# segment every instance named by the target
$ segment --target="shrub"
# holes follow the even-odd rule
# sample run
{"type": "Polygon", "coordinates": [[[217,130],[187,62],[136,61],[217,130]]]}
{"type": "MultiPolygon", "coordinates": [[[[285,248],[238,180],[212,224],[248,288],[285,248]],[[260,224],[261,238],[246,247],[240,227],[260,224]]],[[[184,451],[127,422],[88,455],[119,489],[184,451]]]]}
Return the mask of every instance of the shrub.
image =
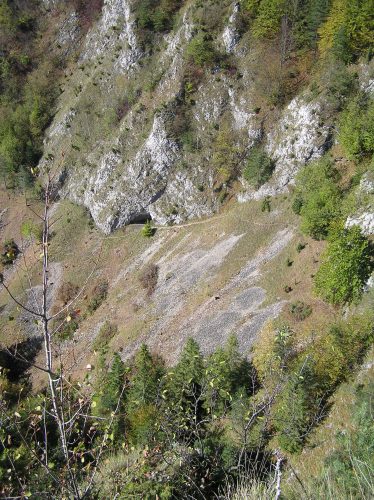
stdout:
{"type": "Polygon", "coordinates": [[[324,68],[324,72],[321,77],[319,83],[321,91],[325,92],[328,100],[335,110],[341,111],[347,99],[356,88],[356,78],[354,73],[350,72],[344,63],[332,57],[326,61],[324,68]]]}
{"type": "Polygon", "coordinates": [[[297,253],[300,253],[304,248],[305,250],[306,244],[304,243],[299,242],[297,245],[296,249],[297,253]]]}
{"type": "Polygon", "coordinates": [[[372,13],[373,5],[371,0],[334,0],[328,17],[325,22],[321,27],[319,31],[320,38],[319,45],[320,53],[324,56],[331,52],[341,57],[347,62],[361,54],[372,46],[372,13]]]}
{"type": "Polygon", "coordinates": [[[152,222],[148,220],[144,225],[141,231],[142,235],[147,238],[148,238],[152,237],[155,233],[155,228],[152,227],[151,223],[152,222]]]}
{"type": "Polygon", "coordinates": [[[251,150],[249,158],[243,171],[243,175],[245,179],[257,189],[262,185],[269,180],[274,170],[275,164],[271,159],[263,148],[259,146],[256,146],[251,150]]]}
{"type": "Polygon", "coordinates": [[[118,332],[118,326],[106,321],[101,327],[94,341],[93,346],[94,350],[99,350],[104,348],[108,345],[110,341],[118,332]]]}
{"type": "Polygon", "coordinates": [[[373,249],[372,245],[366,237],[362,235],[360,228],[357,225],[349,229],[342,229],[333,234],[329,241],[327,249],[322,258],[322,262],[315,277],[315,289],[318,295],[328,302],[336,305],[345,303],[356,302],[360,299],[364,286],[372,271],[373,267],[373,249]]]}
{"type": "Polygon", "coordinates": [[[215,169],[219,175],[222,182],[223,183],[227,182],[236,176],[238,172],[239,157],[238,153],[239,153],[237,146],[235,144],[235,138],[233,134],[232,129],[226,122],[219,130],[213,145],[214,154],[213,152],[212,162],[215,169]]]}
{"type": "Polygon", "coordinates": [[[351,376],[353,370],[362,360],[363,356],[374,340],[373,321],[372,315],[361,314],[353,316],[347,321],[341,321],[331,325],[328,330],[318,337],[313,343],[310,348],[309,354],[314,360],[314,365],[316,389],[320,394],[330,393],[335,389],[337,385],[351,376]]]}
{"type": "Polygon", "coordinates": [[[200,33],[193,38],[187,47],[186,53],[189,59],[195,64],[200,67],[211,66],[217,59],[217,55],[214,49],[212,42],[207,35],[200,33]]]}
{"type": "Polygon", "coordinates": [[[311,306],[301,301],[297,301],[297,302],[290,304],[289,310],[292,315],[296,320],[297,321],[302,321],[312,314],[312,310],[311,306]]]}
{"type": "Polygon", "coordinates": [[[20,251],[17,245],[13,239],[4,242],[2,247],[1,254],[1,263],[4,265],[11,265],[16,259],[20,251]]]}
{"type": "Polygon", "coordinates": [[[347,425],[346,430],[337,435],[337,444],[325,460],[325,469],[330,479],[329,491],[334,487],[344,492],[341,497],[371,498],[373,489],[374,451],[373,398],[374,385],[371,380],[364,386],[356,387],[354,404],[350,407],[350,423],[353,425],[347,425]]]}
{"type": "Polygon", "coordinates": [[[34,238],[38,242],[42,242],[42,228],[41,226],[36,224],[31,221],[25,221],[21,226],[21,233],[23,237],[28,238],[34,238]]]}
{"type": "Polygon", "coordinates": [[[299,192],[294,197],[291,207],[295,214],[300,215],[303,204],[303,200],[299,192]]]}
{"type": "Polygon", "coordinates": [[[144,31],[148,30],[156,32],[161,32],[169,30],[172,27],[175,14],[182,3],[182,0],[161,0],[159,3],[154,0],[138,0],[136,5],[137,21],[137,25],[143,32],[140,36],[144,36],[144,31]]]}
{"type": "Polygon", "coordinates": [[[130,441],[135,444],[146,445],[154,433],[157,420],[157,410],[155,405],[159,391],[161,377],[164,373],[163,365],[160,359],[151,355],[147,346],[143,344],[140,348],[136,355],[132,369],[133,375],[127,395],[127,400],[128,418],[130,426],[130,441]]]}
{"type": "Polygon", "coordinates": [[[249,8],[252,8],[252,12],[256,12],[256,18],[253,27],[253,33],[257,38],[270,37],[276,35],[280,28],[280,22],[285,10],[286,2],[283,0],[263,0],[260,2],[255,2],[251,1],[247,2],[249,8]],[[256,3],[259,5],[256,8],[256,3]]]}
{"type": "Polygon", "coordinates": [[[264,212],[270,212],[271,210],[271,198],[270,196],[266,196],[263,200],[261,204],[261,211],[264,212]]]}
{"type": "Polygon", "coordinates": [[[75,298],[79,291],[79,287],[75,285],[70,282],[64,282],[60,287],[57,294],[57,299],[61,301],[64,305],[68,304],[71,300],[75,298]]]}
{"type": "Polygon", "coordinates": [[[102,303],[103,303],[107,296],[109,285],[108,280],[104,280],[100,282],[93,288],[92,295],[87,308],[89,313],[93,313],[95,310],[99,308],[102,303]]]}
{"type": "Polygon", "coordinates": [[[57,336],[60,341],[63,341],[70,340],[73,336],[75,332],[79,327],[79,322],[75,320],[71,320],[73,321],[65,322],[62,327],[57,330],[57,336]]]}
{"type": "Polygon", "coordinates": [[[159,267],[154,264],[148,264],[144,269],[140,275],[139,280],[142,286],[147,292],[148,297],[152,295],[157,285],[159,271],[159,267]]]}
{"type": "Polygon", "coordinates": [[[331,163],[329,159],[325,158],[301,170],[296,179],[296,189],[293,202],[293,208],[301,217],[301,230],[307,234],[318,240],[326,238],[332,225],[340,214],[341,200],[341,192],[337,184],[338,173],[331,163]]]}
{"type": "Polygon", "coordinates": [[[374,152],[374,99],[367,96],[360,96],[350,102],[346,109],[342,114],[339,123],[339,139],[347,154],[351,159],[359,158],[365,155],[372,155],[374,152]]]}
{"type": "Polygon", "coordinates": [[[302,449],[309,425],[310,416],[307,391],[300,379],[298,381],[296,377],[288,382],[281,392],[279,400],[275,407],[273,417],[275,430],[276,430],[279,443],[282,449],[290,453],[297,453],[302,449]]]}

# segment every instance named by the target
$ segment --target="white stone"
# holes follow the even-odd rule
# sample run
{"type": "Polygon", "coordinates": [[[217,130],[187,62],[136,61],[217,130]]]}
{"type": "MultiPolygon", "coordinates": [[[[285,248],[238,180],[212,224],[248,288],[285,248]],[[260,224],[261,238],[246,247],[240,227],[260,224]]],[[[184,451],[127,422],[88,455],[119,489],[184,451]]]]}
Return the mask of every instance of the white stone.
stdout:
{"type": "Polygon", "coordinates": [[[240,38],[236,25],[237,21],[238,14],[240,10],[240,4],[236,2],[233,7],[233,11],[228,21],[228,23],[223,32],[222,37],[223,44],[227,53],[229,54],[233,53],[237,45],[240,38]]]}
{"type": "Polygon", "coordinates": [[[95,27],[93,27],[87,35],[81,59],[85,61],[93,59],[103,55],[108,56],[108,52],[113,52],[117,46],[122,46],[119,50],[119,56],[114,66],[119,71],[126,71],[135,65],[142,55],[142,51],[138,47],[134,27],[135,21],[131,13],[130,4],[129,0],[105,0],[101,19],[95,27]]]}
{"type": "Polygon", "coordinates": [[[351,227],[356,225],[360,227],[363,234],[367,236],[374,235],[374,211],[369,212],[364,212],[360,215],[351,216],[347,218],[346,227],[351,227]]]}

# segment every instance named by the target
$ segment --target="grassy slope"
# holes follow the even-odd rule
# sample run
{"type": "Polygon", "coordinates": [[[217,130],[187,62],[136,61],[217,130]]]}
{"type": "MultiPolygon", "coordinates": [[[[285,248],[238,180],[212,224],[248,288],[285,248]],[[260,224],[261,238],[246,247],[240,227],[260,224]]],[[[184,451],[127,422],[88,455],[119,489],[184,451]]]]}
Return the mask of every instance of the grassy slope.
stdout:
{"type": "MultiPolygon", "coordinates": [[[[62,273],[53,285],[56,294],[61,282],[70,282],[80,287],[89,279],[84,291],[73,309],[79,309],[80,327],[64,348],[70,358],[80,361],[71,368],[78,374],[92,358],[92,343],[101,325],[107,320],[118,326],[118,335],[110,341],[112,350],[124,350],[126,355],[130,354],[140,340],[164,339],[162,347],[153,346],[172,361],[178,341],[182,342],[180,326],[198,314],[215,317],[221,309],[228,311],[241,292],[247,290],[247,281],[237,283],[232,290],[225,291],[229,283],[256,255],[260,257],[281,229],[289,228],[295,233],[290,243],[277,255],[263,264],[255,286],[266,289],[265,300],[261,307],[267,306],[279,301],[291,301],[302,300],[312,305],[313,313],[305,322],[294,324],[301,336],[311,325],[324,324],[331,320],[331,309],[313,297],[311,276],[318,266],[318,257],[324,244],[304,238],[298,233],[297,220],[289,208],[287,198],[273,199],[271,213],[261,212],[259,203],[254,201],[243,204],[230,203],[215,217],[176,227],[159,228],[152,239],[145,239],[140,232],[141,226],[130,226],[107,237],[91,226],[86,210],[63,200],[55,207],[53,217],[56,221],[50,249],[51,263],[58,263],[62,273]],[[159,283],[154,295],[149,298],[139,282],[139,277],[148,263],[157,263],[160,269],[159,283]],[[103,304],[91,315],[86,311],[96,284],[104,279],[109,281],[109,294],[103,304]],[[162,326],[168,311],[163,309],[164,300],[169,300],[167,309],[183,305],[180,311],[162,326]],[[237,242],[222,253],[221,245],[231,239],[237,242]],[[299,240],[308,244],[301,253],[295,252],[299,240]],[[170,289],[166,288],[172,273],[175,284],[170,289]],[[219,308],[215,309],[214,299],[217,295],[221,297],[219,308]],[[287,284],[294,289],[287,294],[284,289],[287,284]],[[292,266],[286,265],[287,257],[294,262],[292,266]],[[75,353],[72,357],[70,350],[73,344],[75,353]],[[194,277],[197,264],[199,276],[194,277]],[[206,265],[209,270],[204,274],[206,265]],[[216,267],[214,259],[218,259],[216,267]]],[[[13,198],[5,221],[12,221],[2,230],[1,239],[13,237],[20,243],[19,223],[30,216],[21,198],[13,198]]],[[[17,320],[19,313],[8,305],[2,315],[2,340],[9,345],[24,328],[24,324],[17,320]],[[15,321],[9,321],[9,315],[16,317],[15,321]]],[[[38,248],[34,245],[26,251],[25,256],[31,265],[30,272],[35,285],[39,280],[38,248]]],[[[9,284],[22,298],[21,287],[28,288],[22,272],[22,259],[18,260],[17,271],[11,274],[9,284]]],[[[2,307],[9,301],[2,291],[0,298],[2,307]]],[[[295,322],[284,306],[284,314],[290,322],[295,322]]],[[[251,318],[251,314],[243,312],[243,322],[251,318]]],[[[216,341],[207,337],[207,346],[216,341]]],[[[57,300],[56,306],[63,304],[57,300]]]]}

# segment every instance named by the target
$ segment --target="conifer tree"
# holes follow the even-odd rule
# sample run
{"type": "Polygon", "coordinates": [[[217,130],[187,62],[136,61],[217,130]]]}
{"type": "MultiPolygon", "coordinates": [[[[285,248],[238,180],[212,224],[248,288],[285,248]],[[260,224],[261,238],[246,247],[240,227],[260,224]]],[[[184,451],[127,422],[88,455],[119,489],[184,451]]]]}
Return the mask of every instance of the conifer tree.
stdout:
{"type": "Polygon", "coordinates": [[[248,386],[251,374],[250,365],[240,354],[238,348],[238,342],[236,336],[231,336],[228,340],[224,348],[218,348],[207,360],[206,376],[207,380],[206,388],[206,405],[213,411],[223,413],[232,400],[233,396],[241,387],[245,390],[245,386],[248,386]]]}
{"type": "MultiPolygon", "coordinates": [[[[198,427],[204,413],[202,387],[204,383],[204,361],[200,351],[199,346],[195,340],[189,338],[182,352],[180,360],[175,369],[169,372],[165,380],[165,388],[163,392],[164,398],[164,404],[162,410],[165,416],[165,422],[167,422],[167,432],[171,433],[178,439],[182,441],[190,441],[196,438],[196,425],[198,427]]],[[[203,432],[203,428],[199,428],[198,433],[203,432]]]]}
{"type": "Polygon", "coordinates": [[[143,344],[135,357],[134,372],[127,398],[127,403],[128,419],[130,426],[130,439],[135,443],[144,444],[150,441],[156,418],[156,407],[155,405],[160,385],[160,380],[163,374],[163,366],[159,360],[152,357],[147,346],[143,344]]]}
{"type": "Polygon", "coordinates": [[[110,417],[115,411],[117,415],[113,425],[113,435],[115,439],[121,439],[124,432],[124,389],[126,372],[124,363],[122,361],[118,353],[115,353],[110,370],[105,375],[100,383],[100,392],[97,404],[97,412],[104,417],[110,417]]]}

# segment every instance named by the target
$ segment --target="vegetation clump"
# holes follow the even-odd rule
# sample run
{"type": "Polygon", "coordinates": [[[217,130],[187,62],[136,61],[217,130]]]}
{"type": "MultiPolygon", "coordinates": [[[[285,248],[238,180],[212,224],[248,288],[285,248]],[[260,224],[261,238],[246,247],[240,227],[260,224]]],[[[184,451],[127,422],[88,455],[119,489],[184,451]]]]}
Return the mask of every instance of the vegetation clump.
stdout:
{"type": "Polygon", "coordinates": [[[364,287],[373,269],[373,261],[374,255],[372,243],[362,234],[358,225],[348,229],[341,229],[334,232],[329,239],[328,247],[322,259],[322,262],[315,277],[315,288],[318,295],[328,302],[336,305],[358,301],[362,295],[364,287]]]}
{"type": "Polygon", "coordinates": [[[70,282],[67,281],[62,284],[59,288],[57,294],[57,299],[61,301],[64,305],[68,304],[71,301],[76,297],[79,291],[79,287],[70,282]]]}
{"type": "Polygon", "coordinates": [[[273,172],[275,167],[275,163],[271,159],[266,152],[261,146],[256,146],[252,148],[249,157],[243,171],[243,175],[246,180],[257,189],[269,180],[273,172]]]}
{"type": "Polygon", "coordinates": [[[149,33],[161,33],[169,31],[173,25],[174,17],[184,0],[163,0],[159,1],[153,0],[137,0],[135,3],[135,8],[137,24],[141,37],[146,44],[149,44],[151,40],[149,33]]]}
{"type": "Polygon", "coordinates": [[[109,285],[108,280],[103,280],[96,284],[92,291],[87,307],[88,312],[92,314],[96,310],[99,308],[106,298],[108,293],[109,285]]]}
{"type": "Polygon", "coordinates": [[[155,264],[148,264],[144,269],[140,275],[139,280],[143,288],[147,292],[147,296],[150,297],[153,293],[157,285],[159,272],[159,267],[155,264]]]}
{"type": "Polygon", "coordinates": [[[37,242],[41,243],[42,241],[42,226],[38,225],[31,221],[25,221],[21,226],[21,233],[24,238],[34,238],[37,242]]]}
{"type": "Polygon", "coordinates": [[[374,99],[368,96],[359,95],[350,102],[340,117],[339,130],[339,139],[349,157],[353,159],[360,159],[366,157],[371,158],[374,152],[374,99]]]}
{"type": "Polygon", "coordinates": [[[101,327],[94,341],[93,346],[95,350],[105,349],[108,345],[110,341],[118,332],[118,327],[109,321],[105,321],[105,323],[101,327]]]}
{"type": "Polygon", "coordinates": [[[203,33],[200,33],[194,37],[189,44],[186,51],[187,55],[194,64],[199,67],[203,67],[212,66],[217,60],[217,54],[214,48],[211,40],[209,36],[203,33]]]}
{"type": "Polygon", "coordinates": [[[301,170],[296,179],[296,187],[292,206],[295,212],[301,216],[301,228],[304,233],[309,235],[318,240],[325,239],[328,235],[331,228],[338,218],[340,214],[342,194],[338,184],[339,174],[332,164],[329,158],[325,158],[301,170]]]}
{"type": "Polygon", "coordinates": [[[302,321],[312,314],[312,307],[309,305],[301,301],[297,301],[293,303],[291,303],[289,309],[291,314],[296,320],[297,321],[302,321]]]}
{"type": "Polygon", "coordinates": [[[155,231],[156,231],[154,227],[152,227],[152,224],[150,220],[147,220],[144,225],[141,231],[142,235],[147,238],[151,238],[155,233],[155,231]]]}
{"type": "Polygon", "coordinates": [[[2,246],[1,253],[1,263],[4,265],[9,265],[13,264],[20,252],[18,246],[13,239],[4,242],[2,246]]]}

